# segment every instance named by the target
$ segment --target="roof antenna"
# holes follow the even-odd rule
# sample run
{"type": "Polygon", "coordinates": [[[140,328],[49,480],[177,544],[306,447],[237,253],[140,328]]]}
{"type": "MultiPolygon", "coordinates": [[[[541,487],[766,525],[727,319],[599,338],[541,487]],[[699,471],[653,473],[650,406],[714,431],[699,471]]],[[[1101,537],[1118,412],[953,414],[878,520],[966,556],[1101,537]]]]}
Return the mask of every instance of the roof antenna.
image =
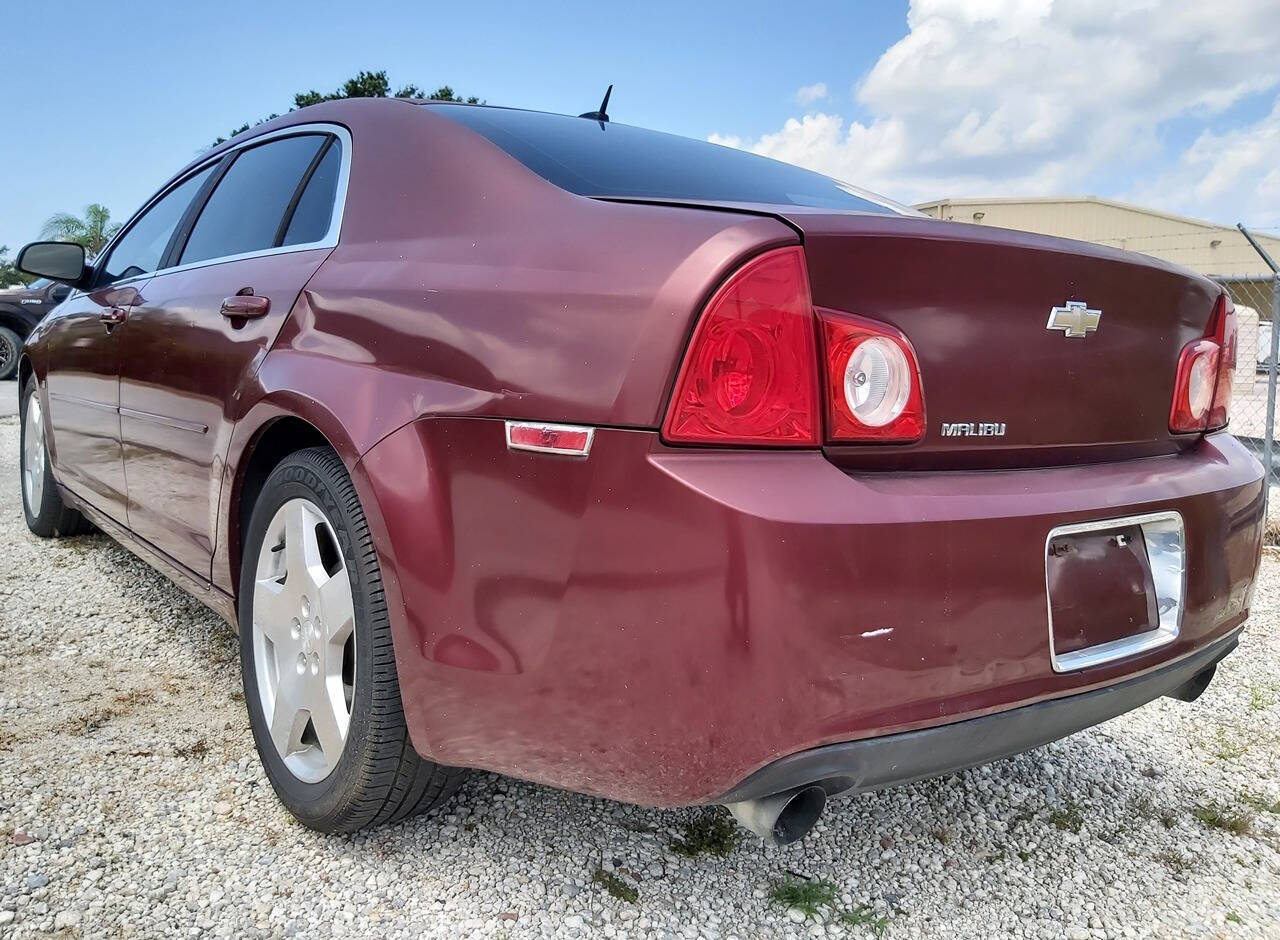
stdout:
{"type": "Polygon", "coordinates": [[[580,114],[579,117],[595,120],[604,123],[609,121],[610,119],[607,113],[607,108],[613,86],[611,83],[606,91],[599,110],[580,114]]]}

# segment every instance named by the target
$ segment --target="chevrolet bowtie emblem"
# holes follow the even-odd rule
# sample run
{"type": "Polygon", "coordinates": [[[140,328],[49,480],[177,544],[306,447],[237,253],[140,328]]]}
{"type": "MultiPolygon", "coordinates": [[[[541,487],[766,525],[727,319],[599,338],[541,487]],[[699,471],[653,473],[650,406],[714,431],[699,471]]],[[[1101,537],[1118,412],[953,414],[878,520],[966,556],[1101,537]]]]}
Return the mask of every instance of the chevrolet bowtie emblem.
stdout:
{"type": "Polygon", "coordinates": [[[1067,301],[1064,306],[1056,306],[1051,309],[1046,328],[1050,330],[1061,330],[1067,337],[1082,338],[1098,329],[1102,311],[1097,309],[1089,309],[1085,302],[1077,301],[1067,301]]]}

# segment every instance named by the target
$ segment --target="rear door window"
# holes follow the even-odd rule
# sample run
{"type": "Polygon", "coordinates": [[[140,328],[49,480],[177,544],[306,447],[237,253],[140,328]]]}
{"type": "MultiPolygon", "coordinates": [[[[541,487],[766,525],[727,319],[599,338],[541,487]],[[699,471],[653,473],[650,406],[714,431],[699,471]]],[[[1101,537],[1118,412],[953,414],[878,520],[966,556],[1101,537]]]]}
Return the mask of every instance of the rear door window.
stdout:
{"type": "Polygon", "coordinates": [[[341,144],[336,139],[332,139],[319,162],[314,168],[287,224],[287,228],[281,245],[295,245],[320,241],[328,232],[332,218],[341,164],[341,144]]]}
{"type": "Polygon", "coordinates": [[[217,185],[195,222],[178,264],[187,264],[274,248],[284,215],[313,161],[328,138],[321,134],[309,134],[275,140],[241,151],[217,185]]]}

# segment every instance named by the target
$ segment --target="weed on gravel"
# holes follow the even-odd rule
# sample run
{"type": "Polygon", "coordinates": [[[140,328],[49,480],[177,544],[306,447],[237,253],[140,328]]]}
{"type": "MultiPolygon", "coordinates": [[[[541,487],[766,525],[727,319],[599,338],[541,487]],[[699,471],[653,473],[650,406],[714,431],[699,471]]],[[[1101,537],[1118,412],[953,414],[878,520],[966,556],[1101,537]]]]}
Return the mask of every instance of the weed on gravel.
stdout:
{"type": "Polygon", "coordinates": [[[1248,706],[1251,711],[1264,711],[1275,705],[1280,695],[1280,687],[1273,683],[1260,681],[1252,684],[1249,689],[1249,697],[1248,706]]]}
{"type": "Polygon", "coordinates": [[[634,904],[638,901],[639,893],[637,889],[615,874],[598,867],[593,874],[592,881],[602,886],[607,893],[619,900],[634,904]]]}
{"type": "Polygon", "coordinates": [[[1050,813],[1049,820],[1058,829],[1078,834],[1081,830],[1083,825],[1083,816],[1079,807],[1074,803],[1067,803],[1066,805],[1050,813]]]}
{"type": "Polygon", "coordinates": [[[810,917],[816,916],[824,909],[837,907],[839,902],[837,889],[834,883],[825,879],[809,879],[793,876],[789,876],[774,883],[770,890],[770,897],[774,902],[800,911],[810,917]]]}
{"type": "Polygon", "coordinates": [[[1225,729],[1220,728],[1215,731],[1212,752],[1217,759],[1223,761],[1235,761],[1249,752],[1249,744],[1233,740],[1225,729]]]}
{"type": "Polygon", "coordinates": [[[1210,827],[1230,832],[1236,835],[1247,835],[1252,829],[1254,818],[1252,813],[1238,807],[1231,807],[1216,801],[1196,805],[1192,810],[1192,814],[1203,823],[1210,827]]]}
{"type": "Polygon", "coordinates": [[[117,695],[114,700],[117,707],[116,711],[118,715],[125,715],[137,707],[157,702],[157,695],[153,689],[135,689],[128,692],[117,695]]]}
{"type": "Polygon", "coordinates": [[[1241,795],[1242,801],[1252,808],[1257,811],[1275,815],[1280,815],[1280,799],[1274,799],[1253,793],[1245,793],[1241,795]]]}
{"type": "Polygon", "coordinates": [[[1191,859],[1174,850],[1166,849],[1156,853],[1154,857],[1174,874],[1180,874],[1185,872],[1191,867],[1191,859]]]}
{"type": "Polygon", "coordinates": [[[175,756],[186,759],[190,759],[203,758],[209,751],[209,747],[207,742],[204,738],[200,738],[190,744],[176,747],[174,751],[175,756]]]}
{"type": "Polygon", "coordinates": [[[154,703],[157,699],[156,693],[148,689],[134,689],[129,692],[116,695],[110,705],[98,707],[88,712],[65,722],[62,727],[62,732],[71,736],[84,736],[93,734],[115,719],[127,716],[140,707],[154,703]]]}
{"type": "Polygon", "coordinates": [[[737,846],[741,839],[741,833],[720,811],[711,811],[690,822],[681,824],[681,836],[674,840],[669,847],[677,854],[692,858],[707,854],[723,857],[728,856],[737,846]]]}
{"type": "Polygon", "coordinates": [[[889,926],[889,915],[878,915],[872,907],[861,905],[851,910],[844,910],[837,915],[837,919],[847,926],[861,926],[868,927],[878,937],[883,935],[889,926]]]}
{"type": "Polygon", "coordinates": [[[70,719],[63,727],[64,733],[73,736],[83,736],[92,734],[104,727],[112,718],[116,717],[117,712],[109,706],[95,709],[76,718],[70,719]]]}
{"type": "Polygon", "coordinates": [[[1150,794],[1142,793],[1131,798],[1128,805],[1131,814],[1147,819],[1159,821],[1165,829],[1171,829],[1176,826],[1179,818],[1177,811],[1169,807],[1158,807],[1150,794]]]}
{"type": "Polygon", "coordinates": [[[889,922],[888,915],[878,915],[873,908],[863,904],[849,910],[842,906],[836,885],[828,879],[813,879],[790,875],[774,882],[768,894],[772,901],[789,909],[798,911],[807,918],[815,918],[824,913],[844,925],[869,927],[878,937],[887,929],[889,922]]]}

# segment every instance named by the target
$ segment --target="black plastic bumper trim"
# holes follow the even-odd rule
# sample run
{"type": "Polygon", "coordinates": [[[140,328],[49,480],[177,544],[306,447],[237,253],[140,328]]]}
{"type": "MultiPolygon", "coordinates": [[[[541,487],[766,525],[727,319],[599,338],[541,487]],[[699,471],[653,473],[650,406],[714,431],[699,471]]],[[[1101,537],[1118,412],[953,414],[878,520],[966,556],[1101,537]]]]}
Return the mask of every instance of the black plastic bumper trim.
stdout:
{"type": "Polygon", "coordinates": [[[1212,668],[1238,645],[1240,630],[1157,670],[1100,689],[1023,706],[987,716],[885,736],[827,745],[786,756],[756,771],[715,802],[728,803],[765,797],[799,786],[822,783],[830,796],[903,784],[980,765],[1030,750],[1110,719],[1182,688],[1206,670],[1212,668]]]}

